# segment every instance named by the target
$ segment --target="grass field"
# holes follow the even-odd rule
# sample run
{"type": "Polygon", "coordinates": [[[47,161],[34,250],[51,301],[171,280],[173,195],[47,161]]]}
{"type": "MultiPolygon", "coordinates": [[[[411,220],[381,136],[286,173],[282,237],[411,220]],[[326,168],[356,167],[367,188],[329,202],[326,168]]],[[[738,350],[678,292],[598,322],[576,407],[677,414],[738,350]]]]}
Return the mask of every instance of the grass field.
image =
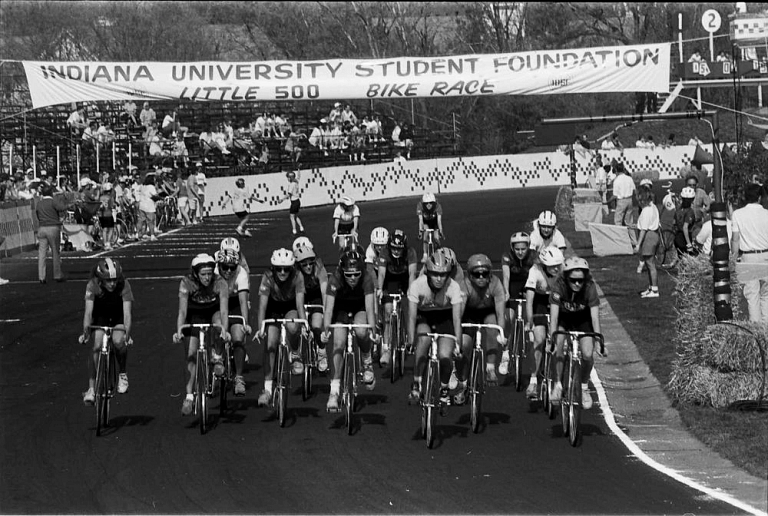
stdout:
{"type": "MultiPolygon", "coordinates": [[[[573,222],[565,222],[558,225],[578,254],[588,260],[594,277],[604,292],[608,302],[637,347],[641,356],[660,383],[665,387],[669,382],[675,350],[673,341],[675,332],[674,325],[676,318],[673,274],[659,270],[659,288],[662,296],[655,299],[641,300],[638,293],[646,288],[648,283],[647,274],[636,274],[638,259],[634,256],[594,257],[592,253],[589,234],[585,232],[575,232],[573,222]]],[[[764,479],[768,479],[768,412],[742,412],[734,410],[722,410],[702,406],[675,404],[684,423],[697,438],[719,454],[750,473],[764,479]]]]}

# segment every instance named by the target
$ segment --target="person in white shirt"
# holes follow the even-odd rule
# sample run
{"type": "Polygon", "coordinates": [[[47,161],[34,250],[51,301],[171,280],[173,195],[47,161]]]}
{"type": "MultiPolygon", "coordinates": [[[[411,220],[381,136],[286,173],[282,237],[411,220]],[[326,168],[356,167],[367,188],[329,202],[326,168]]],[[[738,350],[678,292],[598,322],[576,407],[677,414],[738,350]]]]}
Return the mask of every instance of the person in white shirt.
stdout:
{"type": "MultiPolygon", "coordinates": [[[[700,253],[711,257],[711,252],[712,234],[713,228],[711,219],[705,222],[695,239],[700,248],[700,253]]],[[[727,211],[726,226],[728,241],[730,242],[732,238],[732,223],[731,219],[733,210],[731,205],[729,202],[727,211]]]]}
{"type": "Polygon", "coordinates": [[[625,169],[623,164],[619,163],[617,167],[617,176],[613,182],[613,194],[608,203],[616,199],[616,208],[614,216],[614,224],[618,226],[627,226],[632,216],[631,212],[633,206],[632,202],[636,191],[636,186],[628,170],[625,169]]]}
{"type": "Polygon", "coordinates": [[[616,148],[613,142],[610,138],[607,138],[603,140],[601,144],[601,148],[604,150],[613,150],[616,148]]]}
{"type": "MultiPolygon", "coordinates": [[[[639,295],[643,298],[654,298],[659,297],[655,256],[659,240],[658,230],[660,225],[658,208],[655,206],[653,193],[649,189],[643,188],[638,195],[638,201],[642,209],[637,222],[637,228],[640,232],[634,251],[639,254],[648,270],[649,282],[648,288],[639,295]]],[[[637,271],[642,273],[642,266],[639,266],[637,271]]]]}
{"type": "Polygon", "coordinates": [[[299,186],[300,176],[300,171],[289,171],[286,175],[289,182],[287,194],[285,196],[281,201],[290,200],[289,218],[291,223],[293,236],[297,234],[297,227],[299,232],[304,232],[304,228],[298,214],[299,214],[300,204],[300,190],[299,186]]]}
{"type": "Polygon", "coordinates": [[[247,223],[250,215],[247,203],[252,200],[253,195],[249,195],[245,188],[245,179],[239,178],[235,182],[236,188],[232,194],[227,193],[224,205],[228,203],[232,204],[233,211],[240,221],[235,231],[241,236],[251,237],[252,233],[247,230],[247,223]]]}
{"type": "Polygon", "coordinates": [[[703,146],[704,144],[696,135],[692,136],[688,143],[688,145],[694,146],[698,145],[699,146],[703,146]]]}
{"type": "Polygon", "coordinates": [[[157,191],[155,187],[155,175],[147,175],[144,180],[143,184],[140,189],[139,196],[139,230],[144,233],[141,238],[144,240],[150,239],[152,241],[157,241],[156,230],[156,207],[155,202],[158,197],[157,191]]]}
{"type": "Polygon", "coordinates": [[[84,108],[80,107],[75,111],[71,113],[67,120],[67,125],[72,131],[74,133],[78,135],[86,128],[88,127],[88,123],[85,117],[84,108]]]}
{"type": "MultiPolygon", "coordinates": [[[[311,145],[317,149],[325,151],[327,147],[327,124],[328,122],[326,118],[320,119],[320,125],[313,129],[308,140],[310,145],[311,145]]],[[[325,152],[326,157],[328,152],[325,152]]]]}
{"type": "Polygon", "coordinates": [[[740,282],[744,284],[743,292],[747,301],[750,321],[768,323],[768,211],[760,204],[761,186],[756,183],[750,183],[744,188],[745,206],[733,212],[732,221],[731,253],[733,258],[739,258],[741,262],[736,265],[736,273],[740,282]]]}
{"type": "Polygon", "coordinates": [[[171,138],[179,129],[179,124],[177,120],[177,111],[174,109],[173,111],[165,116],[162,123],[161,130],[165,138],[171,138]]]}

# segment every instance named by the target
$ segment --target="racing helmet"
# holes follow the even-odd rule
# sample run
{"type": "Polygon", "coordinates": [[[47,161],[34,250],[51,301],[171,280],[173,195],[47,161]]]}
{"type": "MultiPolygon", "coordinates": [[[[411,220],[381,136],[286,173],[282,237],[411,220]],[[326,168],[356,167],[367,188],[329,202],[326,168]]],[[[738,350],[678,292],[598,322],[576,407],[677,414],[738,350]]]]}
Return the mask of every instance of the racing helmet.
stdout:
{"type": "Polygon", "coordinates": [[[281,248],[273,251],[270,262],[273,267],[291,267],[295,264],[295,260],[294,253],[289,250],[284,248],[281,248]]]}
{"type": "Polygon", "coordinates": [[[510,238],[510,249],[517,243],[521,243],[530,244],[530,237],[528,233],[524,232],[515,232],[510,238]]]}
{"type": "Polygon", "coordinates": [[[455,252],[450,248],[444,247],[437,250],[436,253],[441,253],[451,262],[451,267],[455,266],[458,262],[455,252]]]}
{"type": "Polygon", "coordinates": [[[299,236],[293,242],[292,247],[294,254],[299,247],[305,247],[311,250],[315,249],[312,243],[306,236],[299,236]]]}
{"type": "Polygon", "coordinates": [[[343,274],[349,273],[362,272],[364,268],[364,261],[360,253],[353,251],[343,253],[340,259],[339,267],[343,274]]]}
{"type": "Polygon", "coordinates": [[[389,248],[392,249],[404,250],[408,244],[407,237],[404,232],[400,229],[395,229],[390,235],[387,243],[389,248]]]}
{"type": "Polygon", "coordinates": [[[549,210],[545,210],[539,214],[538,221],[538,226],[555,226],[557,223],[557,217],[553,212],[549,210]]]}
{"type": "Polygon", "coordinates": [[[220,251],[231,251],[234,253],[239,255],[241,249],[239,242],[236,238],[231,237],[227,237],[222,240],[220,244],[220,251]]]}
{"type": "Polygon", "coordinates": [[[558,266],[562,264],[564,260],[563,252],[557,247],[549,246],[540,251],[539,255],[539,259],[542,264],[546,266],[558,266]]]}
{"type": "Polygon", "coordinates": [[[389,232],[386,228],[379,226],[381,227],[377,227],[372,231],[370,239],[373,245],[384,245],[388,243],[389,239],[389,232]]]}
{"type": "Polygon", "coordinates": [[[436,198],[434,194],[430,192],[428,192],[423,194],[422,199],[422,203],[436,203],[436,198]]]}
{"type": "Polygon", "coordinates": [[[476,270],[483,269],[490,271],[492,268],[492,263],[490,259],[487,255],[481,254],[475,254],[470,256],[467,262],[467,268],[468,272],[472,272],[476,270]]]}
{"type": "Polygon", "coordinates": [[[123,273],[121,265],[116,259],[110,258],[101,258],[97,264],[95,273],[98,278],[102,280],[121,280],[123,277],[123,273]]]}
{"type": "Polygon", "coordinates": [[[297,262],[301,262],[307,259],[317,257],[312,247],[302,246],[298,246],[300,247],[294,249],[294,257],[297,262]]]}
{"type": "Polygon", "coordinates": [[[584,259],[580,257],[576,256],[572,256],[565,260],[563,269],[565,273],[574,270],[583,270],[586,274],[589,270],[588,262],[584,259]]]}
{"type": "Polygon", "coordinates": [[[694,188],[688,187],[684,187],[681,191],[681,195],[680,193],[681,198],[686,199],[691,199],[695,198],[696,194],[694,188]]]}
{"type": "Polygon", "coordinates": [[[237,265],[239,262],[239,254],[236,253],[230,250],[223,251],[219,250],[214,255],[216,262],[220,264],[231,265],[237,265]]]}
{"type": "Polygon", "coordinates": [[[662,203],[665,209],[669,211],[674,210],[676,207],[673,195],[672,193],[669,193],[663,198],[662,203]]]}
{"type": "Polygon", "coordinates": [[[453,267],[453,263],[449,257],[440,249],[429,256],[426,262],[426,267],[427,273],[449,274],[453,267]]]}
{"type": "Polygon", "coordinates": [[[343,195],[345,196],[342,196],[339,202],[344,206],[347,207],[351,207],[355,205],[355,200],[351,197],[347,195],[343,195]]]}
{"type": "Polygon", "coordinates": [[[215,258],[206,253],[200,253],[193,258],[191,265],[193,271],[198,275],[203,268],[209,268],[213,270],[216,264],[215,258]]]}

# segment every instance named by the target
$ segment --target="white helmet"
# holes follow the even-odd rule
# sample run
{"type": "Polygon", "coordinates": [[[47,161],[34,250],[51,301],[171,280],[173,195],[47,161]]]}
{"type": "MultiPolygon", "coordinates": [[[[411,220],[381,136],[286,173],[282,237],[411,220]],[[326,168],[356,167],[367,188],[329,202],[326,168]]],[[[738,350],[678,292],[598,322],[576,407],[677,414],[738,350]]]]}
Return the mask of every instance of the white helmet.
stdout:
{"type": "Polygon", "coordinates": [[[436,198],[434,194],[430,192],[428,192],[423,194],[422,199],[422,203],[434,203],[436,202],[436,198]]]}
{"type": "Polygon", "coordinates": [[[295,263],[295,258],[294,254],[290,250],[283,248],[273,251],[271,258],[271,265],[278,267],[292,267],[295,263]]]}
{"type": "Polygon", "coordinates": [[[386,245],[389,239],[389,232],[386,228],[382,227],[377,227],[372,231],[370,239],[372,245],[386,245]]]}
{"type": "Polygon", "coordinates": [[[239,242],[236,238],[231,237],[227,237],[222,240],[220,244],[220,251],[231,251],[239,255],[241,249],[239,242]]]}
{"type": "Polygon", "coordinates": [[[297,262],[301,262],[307,259],[313,258],[317,257],[314,251],[311,247],[300,246],[294,250],[294,257],[297,262]]]}
{"type": "Polygon", "coordinates": [[[312,243],[306,236],[302,236],[295,239],[292,245],[292,249],[294,253],[301,247],[305,247],[311,250],[315,248],[312,243]]]}
{"type": "Polygon", "coordinates": [[[80,187],[85,187],[91,184],[91,182],[90,178],[86,177],[82,177],[84,178],[81,178],[80,183],[79,182],[80,187]]]}
{"type": "Polygon", "coordinates": [[[680,193],[681,198],[686,199],[691,199],[695,198],[696,194],[695,190],[693,188],[689,187],[684,187],[681,191],[681,195],[680,193]]]}
{"type": "Polygon", "coordinates": [[[213,257],[206,253],[200,253],[194,257],[192,261],[191,266],[195,273],[199,273],[202,268],[209,268],[214,269],[216,265],[216,261],[213,257]]]}
{"type": "Polygon", "coordinates": [[[355,201],[352,197],[345,195],[341,197],[340,202],[343,206],[350,207],[355,205],[355,201]]]}
{"type": "Polygon", "coordinates": [[[539,255],[539,259],[542,264],[546,266],[557,266],[563,264],[564,260],[564,256],[561,250],[557,247],[549,246],[540,251],[539,255]]]}
{"type": "Polygon", "coordinates": [[[669,193],[663,198],[662,202],[665,209],[669,211],[674,210],[676,207],[673,195],[669,193]]]}
{"type": "Polygon", "coordinates": [[[557,224],[557,220],[556,216],[553,212],[549,210],[545,210],[539,214],[538,221],[538,226],[554,226],[557,224]]]}
{"type": "Polygon", "coordinates": [[[107,191],[112,190],[112,186],[113,187],[111,182],[106,182],[102,185],[102,189],[105,191],[107,191]]]}

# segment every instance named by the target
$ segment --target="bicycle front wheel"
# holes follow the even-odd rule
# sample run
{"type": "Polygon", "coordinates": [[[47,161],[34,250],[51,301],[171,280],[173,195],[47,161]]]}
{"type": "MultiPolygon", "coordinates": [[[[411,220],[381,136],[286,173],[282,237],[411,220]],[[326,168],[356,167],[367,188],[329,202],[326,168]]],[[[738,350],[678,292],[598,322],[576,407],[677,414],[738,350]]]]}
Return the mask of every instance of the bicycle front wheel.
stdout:
{"type": "Polygon", "coordinates": [[[351,435],[353,431],[353,417],[355,401],[355,384],[354,386],[356,372],[355,367],[355,358],[353,353],[346,353],[344,358],[343,373],[343,387],[342,400],[344,404],[345,420],[348,435],[351,435]]]}
{"type": "Polygon", "coordinates": [[[307,337],[302,337],[301,348],[302,346],[302,358],[304,365],[302,395],[303,401],[307,401],[311,397],[313,388],[313,383],[312,373],[314,365],[314,339],[307,337]]]}
{"type": "Polygon", "coordinates": [[[471,372],[470,397],[471,412],[470,413],[470,425],[473,433],[478,433],[482,416],[482,401],[484,386],[484,359],[482,350],[478,351],[476,349],[473,353],[471,372]]]}
{"type": "Polygon", "coordinates": [[[522,380],[523,352],[523,347],[525,344],[523,326],[521,321],[515,318],[514,327],[513,354],[512,359],[514,362],[513,366],[515,373],[515,391],[520,392],[523,386],[522,380]]]}
{"type": "Polygon", "coordinates": [[[580,443],[581,435],[580,424],[582,407],[581,400],[582,393],[581,388],[581,368],[580,364],[577,360],[572,366],[571,377],[571,388],[568,395],[569,415],[569,443],[575,447],[580,443]]]}
{"type": "Polygon", "coordinates": [[[544,358],[544,371],[545,378],[542,384],[542,401],[549,419],[554,419],[556,415],[556,408],[551,401],[550,394],[553,383],[554,371],[555,366],[552,353],[545,351],[544,358]]]}
{"type": "Polygon", "coordinates": [[[287,358],[285,348],[282,344],[278,349],[278,360],[276,365],[278,382],[276,387],[275,402],[279,427],[284,427],[287,409],[287,397],[286,393],[287,383],[286,379],[287,373],[287,358]]]}
{"type": "Polygon", "coordinates": [[[209,386],[207,353],[199,350],[197,356],[196,379],[196,405],[199,421],[200,434],[205,434],[207,430],[208,416],[208,386],[209,386]]]}
{"type": "Polygon", "coordinates": [[[108,407],[109,399],[107,394],[108,384],[108,359],[107,355],[100,353],[98,357],[95,388],[96,428],[96,435],[100,436],[103,428],[107,426],[108,412],[108,407]]]}
{"type": "Polygon", "coordinates": [[[400,367],[399,363],[401,358],[399,352],[400,348],[399,333],[399,322],[397,316],[393,315],[390,320],[389,331],[389,342],[391,365],[391,383],[394,383],[400,373],[400,367]]]}
{"type": "Polygon", "coordinates": [[[572,391],[571,376],[571,360],[567,355],[563,365],[562,392],[560,406],[562,429],[564,436],[569,436],[570,424],[570,403],[572,391]]]}
{"type": "Polygon", "coordinates": [[[427,447],[431,449],[434,443],[435,433],[436,411],[440,402],[439,399],[440,386],[439,381],[439,368],[438,363],[434,361],[430,361],[427,378],[427,390],[424,395],[423,412],[423,437],[426,439],[427,447]]]}

